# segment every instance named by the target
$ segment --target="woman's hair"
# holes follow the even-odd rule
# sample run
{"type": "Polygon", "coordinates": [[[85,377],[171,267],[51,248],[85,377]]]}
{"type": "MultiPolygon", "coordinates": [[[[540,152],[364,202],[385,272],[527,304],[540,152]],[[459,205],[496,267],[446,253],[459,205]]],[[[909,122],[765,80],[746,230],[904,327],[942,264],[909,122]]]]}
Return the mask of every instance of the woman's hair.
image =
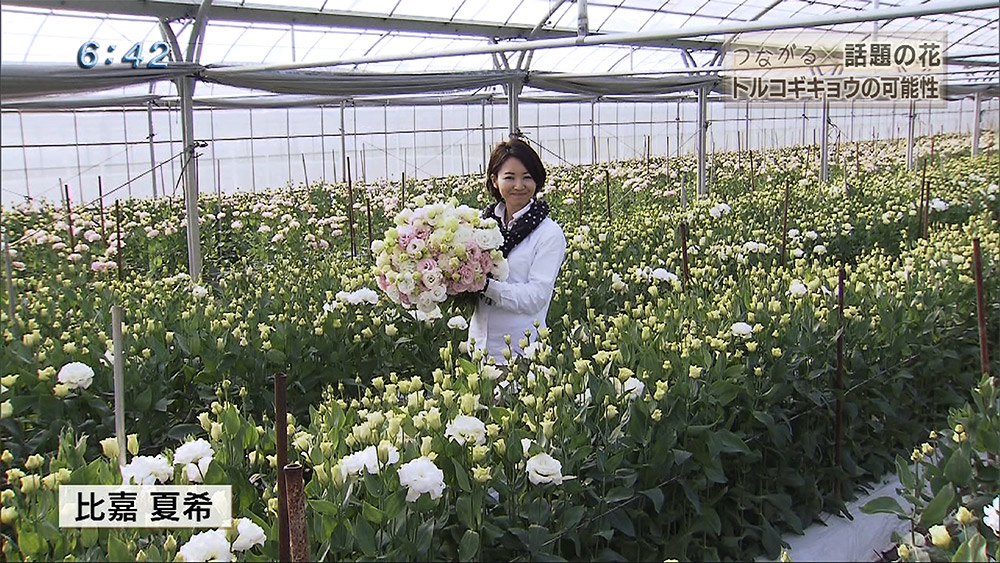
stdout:
{"type": "Polygon", "coordinates": [[[516,138],[511,138],[510,140],[502,142],[496,146],[491,155],[487,171],[486,184],[487,189],[491,196],[498,202],[502,201],[502,197],[497,186],[492,182],[492,177],[499,174],[500,169],[507,160],[512,157],[517,158],[524,166],[535,182],[536,186],[536,195],[541,191],[546,179],[546,171],[537,153],[525,142],[516,138]]]}

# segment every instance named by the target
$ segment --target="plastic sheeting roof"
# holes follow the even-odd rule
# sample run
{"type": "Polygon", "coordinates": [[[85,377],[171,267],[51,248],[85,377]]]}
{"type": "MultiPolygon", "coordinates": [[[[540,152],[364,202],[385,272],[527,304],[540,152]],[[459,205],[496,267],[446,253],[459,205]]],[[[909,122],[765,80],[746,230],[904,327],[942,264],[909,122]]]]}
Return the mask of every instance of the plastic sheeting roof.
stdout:
{"type": "MultiPolygon", "coordinates": [[[[451,50],[507,41],[576,36],[578,20],[578,2],[565,0],[520,0],[512,2],[471,0],[214,0],[210,6],[199,63],[205,66],[315,62],[357,57],[451,50]]],[[[161,20],[167,22],[185,49],[200,2],[196,0],[170,0],[118,1],[12,0],[2,2],[0,58],[4,63],[75,63],[78,49],[86,41],[118,46],[119,52],[138,42],[145,48],[162,39],[161,20]]],[[[874,9],[874,0],[588,0],[587,11],[590,34],[602,34],[673,29],[775,18],[798,18],[874,9]]],[[[657,44],[572,47],[540,50],[530,56],[530,70],[566,73],[645,73],[711,64],[722,37],[714,36],[657,44]]],[[[973,80],[997,82],[1000,63],[999,9],[898,19],[877,24],[881,34],[899,30],[948,32],[949,56],[990,65],[973,80]]],[[[520,56],[475,55],[360,64],[338,69],[378,73],[429,73],[503,70],[517,65],[520,56]]],[[[122,94],[175,94],[168,81],[122,89],[122,94]]],[[[198,95],[221,96],[247,92],[231,86],[200,84],[198,95]]],[[[864,22],[822,27],[844,32],[870,32],[875,24],[864,22]]],[[[879,8],[921,5],[924,0],[881,0],[879,8]]],[[[957,78],[963,68],[951,67],[957,78]]],[[[963,75],[962,82],[976,75],[963,75]]]]}

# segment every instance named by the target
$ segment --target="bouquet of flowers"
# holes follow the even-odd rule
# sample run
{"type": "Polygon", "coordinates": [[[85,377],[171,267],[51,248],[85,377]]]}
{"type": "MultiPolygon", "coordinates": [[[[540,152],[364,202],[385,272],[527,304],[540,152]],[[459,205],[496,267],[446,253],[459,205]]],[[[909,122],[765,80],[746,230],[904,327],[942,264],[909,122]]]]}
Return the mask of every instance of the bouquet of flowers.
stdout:
{"type": "Polygon", "coordinates": [[[373,241],[372,250],[376,257],[374,272],[378,285],[390,299],[408,309],[415,307],[423,313],[431,313],[450,297],[482,291],[489,275],[499,280],[505,280],[509,274],[508,265],[499,248],[504,243],[504,237],[495,220],[481,218],[477,209],[461,204],[454,197],[444,203],[427,204],[421,195],[415,198],[416,209],[405,208],[395,218],[395,226],[385,231],[384,240],[373,241]]]}

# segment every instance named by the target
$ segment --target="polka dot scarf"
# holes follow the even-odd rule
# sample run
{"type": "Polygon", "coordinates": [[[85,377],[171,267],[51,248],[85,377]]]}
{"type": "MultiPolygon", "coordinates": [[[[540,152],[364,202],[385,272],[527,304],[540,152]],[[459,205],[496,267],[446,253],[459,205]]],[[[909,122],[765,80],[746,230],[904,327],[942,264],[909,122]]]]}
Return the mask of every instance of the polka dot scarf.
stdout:
{"type": "Polygon", "coordinates": [[[536,199],[532,201],[530,209],[523,215],[514,220],[509,228],[505,228],[501,219],[497,216],[495,211],[496,205],[489,205],[482,213],[482,218],[493,218],[497,223],[504,237],[504,242],[500,249],[504,257],[508,257],[511,250],[535,230],[538,226],[549,214],[549,204],[545,201],[536,199]]]}

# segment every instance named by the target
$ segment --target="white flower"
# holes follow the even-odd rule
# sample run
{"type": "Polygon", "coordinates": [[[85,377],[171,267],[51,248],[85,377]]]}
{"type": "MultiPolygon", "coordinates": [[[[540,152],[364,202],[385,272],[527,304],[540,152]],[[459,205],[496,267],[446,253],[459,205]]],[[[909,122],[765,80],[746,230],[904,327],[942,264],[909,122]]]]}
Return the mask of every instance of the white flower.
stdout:
{"type": "Polygon", "coordinates": [[[234,230],[238,230],[242,229],[243,225],[242,221],[237,220],[232,222],[231,227],[234,230]]]}
{"type": "Polygon", "coordinates": [[[662,281],[666,281],[671,282],[678,281],[678,276],[670,272],[663,268],[656,268],[651,272],[651,276],[655,279],[662,281]]]}
{"type": "Polygon", "coordinates": [[[341,291],[336,294],[336,299],[353,305],[357,305],[361,303],[377,304],[378,300],[378,293],[369,288],[365,287],[352,292],[341,291]]]}
{"type": "Polygon", "coordinates": [[[561,463],[548,454],[544,453],[540,453],[530,458],[526,464],[526,470],[529,481],[536,485],[553,483],[558,485],[562,483],[563,477],[561,473],[561,463]]]}
{"type": "Polygon", "coordinates": [[[266,535],[261,527],[252,521],[246,518],[240,518],[237,527],[239,535],[233,544],[232,549],[236,551],[243,551],[250,549],[256,545],[263,545],[266,539],[266,535]]]}
{"type": "Polygon", "coordinates": [[[91,385],[94,375],[93,369],[86,365],[80,362],[72,362],[63,366],[60,370],[57,378],[59,382],[65,384],[71,389],[82,388],[86,389],[91,385]]]}
{"type": "Polygon", "coordinates": [[[811,240],[815,240],[818,238],[818,234],[814,231],[810,230],[805,233],[805,237],[811,240]]]}
{"type": "Polygon", "coordinates": [[[189,482],[194,483],[202,483],[212,461],[212,457],[203,457],[196,463],[188,463],[185,468],[185,469],[189,482]]]}
{"type": "Polygon", "coordinates": [[[453,421],[448,423],[446,429],[445,436],[465,446],[467,442],[471,442],[477,445],[481,445],[485,443],[486,433],[486,427],[484,423],[475,417],[463,415],[459,415],[453,421]]]}
{"type": "Polygon", "coordinates": [[[448,327],[454,329],[460,330],[464,330],[468,328],[468,324],[466,320],[461,315],[457,315],[450,318],[447,323],[448,327]]]}
{"type": "MultiPolygon", "coordinates": [[[[342,474],[345,478],[349,475],[360,474],[364,469],[370,474],[378,474],[380,469],[378,454],[378,449],[373,444],[363,450],[350,455],[342,459],[340,463],[342,474]]],[[[389,446],[387,464],[393,464],[398,463],[400,457],[397,449],[393,446],[389,446]]]]}
{"type": "Polygon", "coordinates": [[[792,251],[793,256],[796,258],[801,258],[804,254],[803,250],[799,248],[797,248],[792,251]]]}
{"type": "Polygon", "coordinates": [[[636,400],[641,396],[645,388],[644,383],[635,377],[629,377],[623,384],[616,378],[612,379],[616,389],[617,394],[627,393],[630,400],[636,400]]]}
{"type": "Polygon", "coordinates": [[[186,443],[177,448],[174,455],[174,464],[187,464],[197,462],[204,458],[212,458],[215,452],[208,441],[199,438],[199,439],[186,443]]]}
{"type": "Polygon", "coordinates": [[[123,479],[123,484],[150,485],[155,484],[155,482],[166,483],[172,477],[173,471],[171,466],[166,458],[160,455],[154,457],[148,456],[137,456],[128,464],[122,467],[121,471],[123,479]]]}
{"type": "Polygon", "coordinates": [[[822,255],[827,253],[827,249],[826,249],[825,245],[821,244],[814,246],[813,251],[814,253],[822,255]]]}
{"type": "Polygon", "coordinates": [[[802,297],[808,293],[808,287],[799,280],[794,280],[789,289],[789,294],[796,297],[802,297]]]}
{"type": "Polygon", "coordinates": [[[993,500],[992,505],[984,505],[984,517],[983,521],[987,526],[991,528],[995,535],[1000,536],[1000,496],[998,496],[993,500]]]}
{"type": "Polygon", "coordinates": [[[792,238],[796,238],[800,235],[800,231],[797,229],[792,228],[788,232],[788,236],[792,238]]]}
{"type": "Polygon", "coordinates": [[[737,322],[732,325],[731,330],[734,336],[747,337],[753,334],[753,330],[752,326],[744,322],[737,322]]]}
{"type": "Polygon", "coordinates": [[[233,560],[233,555],[230,550],[230,544],[223,530],[213,530],[193,535],[178,551],[185,562],[204,561],[222,561],[227,562],[233,560]]]}
{"type": "Polygon", "coordinates": [[[442,313],[439,307],[435,307],[434,309],[426,313],[420,310],[415,310],[407,311],[417,320],[423,322],[429,322],[443,317],[442,313]]]}
{"type": "Polygon", "coordinates": [[[721,217],[722,215],[727,214],[731,211],[731,207],[725,203],[720,203],[710,208],[709,212],[712,217],[717,219],[721,217]]]}
{"type": "Polygon", "coordinates": [[[422,456],[400,466],[398,472],[400,483],[408,489],[406,499],[409,503],[417,500],[421,494],[428,493],[432,500],[440,498],[445,488],[443,472],[428,458],[422,456]]]}
{"type": "Polygon", "coordinates": [[[950,207],[948,203],[944,201],[939,198],[933,198],[929,204],[931,209],[937,212],[941,212],[946,210],[950,207]]]}
{"type": "Polygon", "coordinates": [[[195,285],[192,289],[192,293],[195,298],[199,298],[204,297],[208,294],[208,290],[200,285],[195,285]]]}
{"type": "Polygon", "coordinates": [[[486,364],[488,365],[484,365],[480,371],[481,376],[486,379],[495,380],[499,378],[502,373],[500,369],[492,365],[486,364]]]}

